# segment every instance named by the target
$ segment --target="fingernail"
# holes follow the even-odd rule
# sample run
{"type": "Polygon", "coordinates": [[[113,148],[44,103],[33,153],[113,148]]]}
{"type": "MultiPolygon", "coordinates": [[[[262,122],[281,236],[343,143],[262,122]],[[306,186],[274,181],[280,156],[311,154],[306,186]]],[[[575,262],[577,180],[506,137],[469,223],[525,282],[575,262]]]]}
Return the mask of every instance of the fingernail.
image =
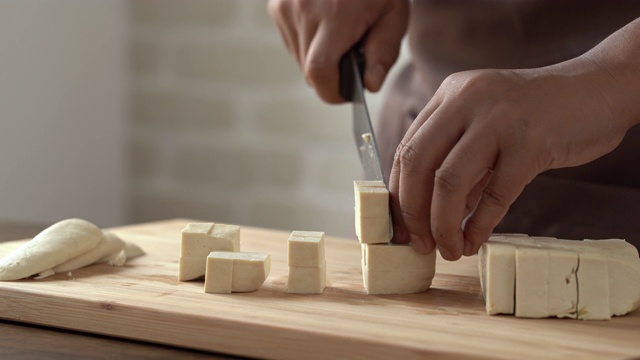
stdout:
{"type": "Polygon", "coordinates": [[[451,260],[454,258],[450,255],[452,254],[446,249],[441,247],[438,247],[438,251],[439,251],[441,256],[446,260],[451,260]]]}

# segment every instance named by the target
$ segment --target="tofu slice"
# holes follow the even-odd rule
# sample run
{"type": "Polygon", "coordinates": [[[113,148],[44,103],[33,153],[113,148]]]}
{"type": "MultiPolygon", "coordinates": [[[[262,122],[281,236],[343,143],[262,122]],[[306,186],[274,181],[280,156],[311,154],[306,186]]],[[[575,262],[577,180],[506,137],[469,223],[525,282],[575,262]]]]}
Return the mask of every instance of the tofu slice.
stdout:
{"type": "Polygon", "coordinates": [[[577,252],[558,249],[548,249],[548,271],[549,275],[548,280],[548,316],[576,318],[577,314],[578,296],[578,278],[577,273],[579,265],[579,257],[577,252]]]}
{"type": "Polygon", "coordinates": [[[382,181],[354,181],[355,213],[355,220],[356,234],[360,242],[369,244],[374,243],[389,243],[392,237],[392,230],[389,209],[389,193],[382,181]]]}
{"type": "Polygon", "coordinates": [[[207,257],[211,252],[218,251],[223,251],[236,252],[240,251],[240,227],[236,225],[219,224],[209,223],[189,223],[182,232],[181,250],[179,272],[179,281],[186,281],[200,278],[205,275],[207,257]]]}
{"type": "Polygon", "coordinates": [[[326,261],[324,261],[317,267],[293,266],[289,266],[289,272],[287,286],[287,293],[304,294],[320,294],[324,291],[326,284],[326,261]]]}
{"type": "Polygon", "coordinates": [[[548,317],[548,280],[549,272],[548,257],[548,249],[521,246],[517,246],[515,253],[515,316],[520,317],[539,318],[548,317]]]}
{"type": "Polygon", "coordinates": [[[479,259],[479,269],[481,286],[485,300],[485,306],[486,310],[489,315],[502,314],[513,314],[515,310],[514,308],[515,288],[515,246],[509,243],[493,241],[488,241],[482,245],[478,253],[479,259]]]}
{"type": "Polygon", "coordinates": [[[204,292],[214,293],[247,292],[256,291],[264,282],[270,273],[271,261],[270,255],[265,253],[245,252],[213,252],[207,257],[207,261],[204,292]],[[229,289],[229,282],[231,285],[229,289]]]}
{"type": "MultiPolygon", "coordinates": [[[[610,319],[611,315],[609,300],[609,281],[615,281],[618,279],[610,279],[608,269],[608,261],[606,257],[594,252],[579,252],[578,285],[578,319],[587,320],[603,320],[610,319]]],[[[632,286],[632,284],[627,285],[632,286]]]]}
{"type": "Polygon", "coordinates": [[[366,244],[362,244],[362,260],[363,282],[367,294],[405,294],[422,292],[429,288],[435,273],[436,252],[426,255],[416,253],[410,245],[366,244]]]}
{"type": "Polygon", "coordinates": [[[324,232],[293,231],[288,240],[288,266],[305,267],[321,267],[325,262],[325,251],[324,232]]]}

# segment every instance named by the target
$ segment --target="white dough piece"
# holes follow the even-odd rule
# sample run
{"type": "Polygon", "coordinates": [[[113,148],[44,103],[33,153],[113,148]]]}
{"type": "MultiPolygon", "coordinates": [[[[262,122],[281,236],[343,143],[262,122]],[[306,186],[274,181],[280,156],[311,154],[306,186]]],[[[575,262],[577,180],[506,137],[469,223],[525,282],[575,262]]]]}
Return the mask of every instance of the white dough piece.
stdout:
{"type": "Polygon", "coordinates": [[[0,280],[5,281],[22,279],[52,268],[82,254],[87,252],[97,246],[102,237],[102,231],[95,225],[80,219],[67,219],[54,224],[37,235],[31,240],[0,260],[0,280]]]}
{"type": "Polygon", "coordinates": [[[130,259],[138,257],[145,255],[145,253],[143,249],[139,246],[133,243],[129,242],[125,242],[124,248],[127,260],[128,259],[130,259]]]}
{"type": "Polygon", "coordinates": [[[288,240],[288,266],[320,267],[325,261],[325,251],[324,232],[293,231],[288,240]]]}
{"type": "Polygon", "coordinates": [[[232,264],[231,279],[231,292],[249,292],[257,290],[264,282],[270,273],[271,259],[269,254],[250,252],[212,252],[207,258],[207,263],[205,281],[205,292],[224,291],[224,293],[228,293],[229,262],[232,264]]]}
{"type": "Polygon", "coordinates": [[[53,271],[57,273],[66,272],[70,271],[99,262],[100,259],[113,253],[118,252],[124,248],[124,242],[110,231],[104,231],[101,239],[97,246],[87,252],[54,267],[53,271]]]}
{"type": "Polygon", "coordinates": [[[114,266],[119,267],[124,265],[127,259],[125,250],[123,249],[118,252],[114,254],[113,254],[107,259],[107,263],[111,266],[114,266]]]}
{"type": "Polygon", "coordinates": [[[186,281],[200,278],[205,275],[207,257],[211,252],[220,251],[238,252],[240,249],[240,227],[235,225],[207,223],[190,223],[183,229],[182,234],[179,279],[181,281],[186,281]],[[193,262],[196,264],[186,264],[185,261],[193,262]]]}
{"type": "Polygon", "coordinates": [[[287,293],[306,294],[319,294],[323,292],[326,285],[326,261],[324,261],[317,267],[293,266],[289,266],[289,272],[287,286],[287,293]]]}
{"type": "Polygon", "coordinates": [[[430,286],[435,273],[436,252],[427,255],[417,254],[410,245],[362,244],[362,261],[363,283],[367,294],[405,294],[421,292],[427,290],[430,286]]]}

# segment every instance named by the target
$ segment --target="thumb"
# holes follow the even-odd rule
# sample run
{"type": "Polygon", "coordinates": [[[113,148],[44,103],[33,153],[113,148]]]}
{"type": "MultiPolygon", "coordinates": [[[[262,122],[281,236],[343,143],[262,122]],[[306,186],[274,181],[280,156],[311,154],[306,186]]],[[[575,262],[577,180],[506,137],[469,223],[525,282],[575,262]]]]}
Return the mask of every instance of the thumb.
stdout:
{"type": "Polygon", "coordinates": [[[365,41],[364,48],[365,64],[364,85],[370,91],[374,92],[379,90],[389,70],[397,59],[402,39],[407,29],[408,24],[409,12],[408,4],[403,1],[391,2],[392,8],[370,28],[365,41]]]}

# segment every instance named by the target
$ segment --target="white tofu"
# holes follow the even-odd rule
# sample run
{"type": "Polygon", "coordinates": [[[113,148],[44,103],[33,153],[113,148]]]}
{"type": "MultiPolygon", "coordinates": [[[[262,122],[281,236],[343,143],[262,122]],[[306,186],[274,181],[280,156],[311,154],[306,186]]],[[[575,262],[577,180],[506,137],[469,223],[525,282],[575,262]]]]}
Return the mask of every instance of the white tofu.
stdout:
{"type": "Polygon", "coordinates": [[[385,217],[378,217],[374,218],[360,217],[356,212],[356,234],[361,244],[382,244],[389,243],[392,237],[392,231],[390,218],[388,215],[385,217]]]}
{"type": "Polygon", "coordinates": [[[205,292],[224,293],[229,293],[229,276],[231,279],[231,292],[247,292],[256,291],[264,282],[270,273],[271,259],[269,254],[250,252],[212,252],[207,258],[207,264],[205,280],[205,292]]]}
{"type": "Polygon", "coordinates": [[[293,231],[288,240],[288,265],[291,266],[317,267],[321,266],[325,261],[325,251],[324,232],[293,231]]]}
{"type": "Polygon", "coordinates": [[[367,186],[359,185],[354,183],[355,203],[355,210],[363,217],[384,217],[388,215],[389,211],[389,192],[381,181],[377,182],[375,186],[367,186]]]}
{"type": "Polygon", "coordinates": [[[515,276],[515,316],[519,317],[540,318],[548,316],[548,285],[547,280],[549,275],[548,256],[548,249],[519,246],[516,247],[515,258],[516,269],[515,276]]]}
{"type": "Polygon", "coordinates": [[[515,246],[509,243],[493,241],[488,241],[482,245],[478,253],[480,278],[487,313],[491,315],[500,314],[514,314],[515,280],[515,246]]]}
{"type": "Polygon", "coordinates": [[[427,255],[417,254],[410,245],[363,244],[362,249],[362,258],[363,284],[368,294],[405,294],[421,292],[427,290],[430,286],[435,273],[436,252],[427,255]]]}
{"type": "MultiPolygon", "coordinates": [[[[578,319],[589,320],[601,320],[610,319],[611,316],[609,300],[609,283],[608,262],[606,256],[593,252],[579,252],[578,284],[578,294],[579,298],[578,305],[578,319]]],[[[631,286],[634,284],[627,284],[631,286]]]]}
{"type": "Polygon", "coordinates": [[[219,224],[209,223],[190,223],[183,229],[182,234],[180,264],[179,280],[184,281],[193,280],[201,277],[205,275],[207,257],[211,252],[218,251],[223,251],[236,252],[240,250],[240,227],[236,225],[219,224]],[[194,262],[194,264],[186,264],[185,261],[194,262]]]}
{"type": "Polygon", "coordinates": [[[548,288],[548,316],[576,318],[578,298],[577,273],[579,262],[578,253],[571,251],[556,249],[549,249],[548,252],[549,257],[548,262],[549,267],[548,288]]]}
{"type": "Polygon", "coordinates": [[[293,266],[289,266],[289,272],[287,286],[287,293],[306,294],[318,294],[322,293],[326,285],[326,261],[324,261],[317,267],[293,266]]]}
{"type": "Polygon", "coordinates": [[[389,208],[389,193],[382,181],[354,181],[355,217],[356,234],[361,243],[388,243],[392,237],[392,231],[389,208]]]}

